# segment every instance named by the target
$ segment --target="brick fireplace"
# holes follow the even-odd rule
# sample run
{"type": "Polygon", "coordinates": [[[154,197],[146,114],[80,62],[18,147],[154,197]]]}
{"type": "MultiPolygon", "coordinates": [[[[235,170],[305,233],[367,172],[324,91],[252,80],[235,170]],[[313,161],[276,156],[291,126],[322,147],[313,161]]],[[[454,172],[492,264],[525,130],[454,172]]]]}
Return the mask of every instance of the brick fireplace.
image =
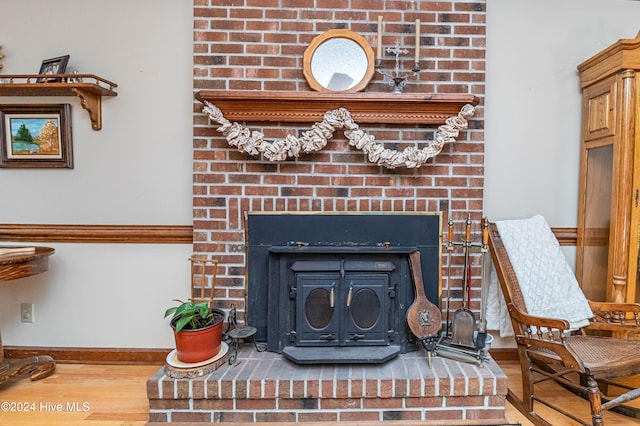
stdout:
{"type": "MultiPolygon", "coordinates": [[[[229,145],[202,109],[201,99],[194,100],[193,177],[194,252],[219,258],[220,266],[214,295],[222,309],[236,308],[240,325],[253,322],[248,289],[246,213],[328,213],[441,214],[445,222],[450,217],[462,223],[469,213],[474,224],[481,220],[483,207],[484,159],[485,1],[389,1],[352,0],[348,3],[319,0],[249,0],[233,1],[194,0],[194,93],[238,91],[298,93],[309,94],[311,108],[314,96],[302,73],[303,52],[313,38],[328,29],[347,28],[364,36],[372,46],[376,45],[377,15],[384,16],[383,45],[392,47],[395,41],[414,50],[414,20],[421,19],[420,57],[422,72],[404,88],[408,94],[420,94],[436,108],[412,121],[410,112],[399,114],[400,103],[390,102],[386,108],[395,115],[373,114],[358,123],[388,149],[425,146],[453,109],[438,101],[441,97],[472,96],[477,109],[466,130],[422,167],[389,169],[368,162],[364,154],[348,144],[347,138],[338,131],[322,151],[279,162],[246,154],[229,145]]],[[[152,422],[187,421],[287,421],[388,420],[487,419],[487,423],[503,420],[506,378],[492,360],[483,368],[436,357],[433,369],[427,368],[422,350],[412,350],[380,365],[296,365],[275,352],[256,352],[248,345],[241,350],[239,362],[201,378],[171,379],[159,371],[148,384],[152,422]]],[[[453,311],[461,306],[462,254],[442,258],[441,302],[453,311]]],[[[306,131],[314,122],[233,118],[264,134],[266,139],[280,139],[306,131]]],[[[472,255],[471,309],[477,311],[480,304],[480,259],[472,255]]],[[[377,73],[365,91],[368,97],[388,96],[390,89],[377,73]]],[[[383,56],[385,66],[392,64],[391,55],[383,56]]]]}
{"type": "MultiPolygon", "coordinates": [[[[337,131],[324,150],[279,162],[271,162],[260,156],[250,156],[229,145],[205,113],[201,99],[194,100],[193,191],[194,252],[209,254],[219,259],[221,265],[215,294],[222,308],[237,307],[240,322],[245,319],[247,275],[245,214],[249,212],[368,213],[441,212],[445,223],[449,217],[462,223],[470,212],[473,223],[479,223],[483,211],[484,159],[484,135],[483,106],[485,62],[485,1],[393,2],[352,1],[348,4],[321,0],[258,0],[226,1],[194,0],[194,95],[209,91],[220,93],[238,91],[292,93],[302,93],[309,108],[316,104],[303,74],[303,52],[314,37],[331,28],[347,28],[361,34],[375,47],[378,15],[384,15],[383,46],[392,46],[396,40],[414,50],[414,19],[421,19],[420,55],[422,72],[404,88],[408,94],[424,94],[425,99],[450,96],[473,96],[478,104],[467,130],[460,132],[456,142],[445,145],[442,152],[420,168],[389,169],[370,163],[362,152],[350,146],[342,133],[337,131]]],[[[423,148],[446,117],[454,115],[465,102],[448,105],[435,102],[441,110],[431,109],[411,122],[409,109],[429,102],[409,104],[385,102],[387,113],[409,107],[400,114],[375,120],[376,114],[355,120],[387,148],[400,150],[408,146],[423,148]]],[[[242,118],[242,123],[252,130],[260,131],[270,140],[298,134],[310,128],[314,121],[264,121],[242,118]]],[[[443,297],[451,296],[451,309],[458,309],[461,297],[462,256],[453,254],[451,289],[445,275],[442,290],[443,297]]],[[[368,96],[389,96],[391,89],[377,73],[365,91],[368,96]]],[[[472,310],[479,307],[479,280],[475,279],[472,286],[472,310]]],[[[479,258],[473,258],[473,277],[480,278],[479,258]]],[[[383,57],[385,66],[393,65],[393,54],[383,57]]],[[[266,104],[261,113],[268,114],[272,106],[266,104]]],[[[332,109],[337,103],[329,103],[326,109],[332,109]]],[[[444,268],[448,267],[446,258],[441,261],[444,268]]],[[[236,103],[238,109],[243,110],[243,103],[236,103]]]]}

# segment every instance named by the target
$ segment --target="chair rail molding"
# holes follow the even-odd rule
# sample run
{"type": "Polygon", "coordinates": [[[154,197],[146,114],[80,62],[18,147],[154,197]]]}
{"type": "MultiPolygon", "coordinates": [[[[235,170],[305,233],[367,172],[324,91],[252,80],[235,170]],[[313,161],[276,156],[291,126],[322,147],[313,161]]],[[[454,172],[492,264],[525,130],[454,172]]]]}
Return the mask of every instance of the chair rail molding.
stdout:
{"type": "Polygon", "coordinates": [[[189,225],[108,225],[54,224],[0,224],[0,241],[23,242],[52,242],[75,243],[102,243],[147,244],[193,244],[193,227],[189,225]]]}

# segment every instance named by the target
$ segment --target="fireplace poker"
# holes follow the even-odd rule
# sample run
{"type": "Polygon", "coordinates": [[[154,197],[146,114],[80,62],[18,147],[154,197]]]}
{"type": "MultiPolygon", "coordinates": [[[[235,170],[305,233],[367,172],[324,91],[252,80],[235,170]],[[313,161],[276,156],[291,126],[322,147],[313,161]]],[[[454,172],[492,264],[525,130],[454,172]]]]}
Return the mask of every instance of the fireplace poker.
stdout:
{"type": "Polygon", "coordinates": [[[490,268],[491,258],[488,252],[488,219],[485,217],[482,222],[482,244],[481,248],[482,256],[482,271],[481,294],[481,298],[480,319],[476,341],[476,348],[483,349],[486,343],[487,331],[486,309],[488,292],[488,288],[490,277],[490,268]]]}
{"type": "Polygon", "coordinates": [[[465,270],[466,276],[465,286],[466,288],[465,292],[466,298],[465,306],[469,311],[471,307],[470,300],[471,302],[471,286],[470,284],[472,280],[471,271],[471,265],[469,262],[465,262],[467,263],[466,268],[466,272],[465,270]]]}
{"type": "Polygon", "coordinates": [[[447,301],[446,312],[445,333],[445,337],[449,339],[450,327],[450,310],[451,288],[451,274],[452,252],[454,247],[453,240],[454,229],[453,228],[453,220],[449,216],[448,223],[448,239],[447,243],[448,261],[447,284],[447,301]]]}

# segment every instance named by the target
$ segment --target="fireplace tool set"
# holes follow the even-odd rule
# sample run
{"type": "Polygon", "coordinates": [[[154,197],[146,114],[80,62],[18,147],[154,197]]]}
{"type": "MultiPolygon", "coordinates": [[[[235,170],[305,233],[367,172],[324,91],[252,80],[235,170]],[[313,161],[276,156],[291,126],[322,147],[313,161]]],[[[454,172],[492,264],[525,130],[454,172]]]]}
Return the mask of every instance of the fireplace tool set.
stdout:
{"type": "Polygon", "coordinates": [[[465,223],[465,236],[463,240],[456,242],[453,237],[454,231],[453,221],[449,218],[448,225],[448,239],[446,246],[448,254],[448,289],[445,328],[438,341],[435,345],[434,353],[440,356],[464,362],[473,363],[482,366],[487,357],[487,351],[485,347],[487,342],[486,317],[486,302],[490,270],[490,256],[488,252],[488,221],[485,217],[482,222],[482,242],[473,242],[471,236],[471,220],[469,215],[465,223]],[[462,278],[462,306],[453,313],[454,318],[450,319],[449,303],[451,296],[451,269],[452,253],[455,247],[461,247],[464,251],[464,260],[462,278]],[[476,318],[470,309],[471,291],[471,274],[470,251],[477,248],[482,254],[482,279],[480,317],[479,323],[476,323],[476,318]]]}

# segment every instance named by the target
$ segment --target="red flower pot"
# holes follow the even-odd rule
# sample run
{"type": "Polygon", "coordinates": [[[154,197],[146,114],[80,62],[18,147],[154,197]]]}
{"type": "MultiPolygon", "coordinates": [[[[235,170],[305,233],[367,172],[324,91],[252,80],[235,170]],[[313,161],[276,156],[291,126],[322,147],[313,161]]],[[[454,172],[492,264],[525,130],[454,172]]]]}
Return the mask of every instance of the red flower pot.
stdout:
{"type": "Polygon", "coordinates": [[[220,350],[222,337],[222,330],[225,316],[224,311],[217,309],[213,309],[214,315],[218,317],[211,325],[205,328],[192,330],[188,329],[183,329],[179,332],[175,334],[175,321],[171,320],[171,325],[174,330],[174,334],[178,360],[185,363],[198,363],[212,358],[218,354],[220,350]]]}

